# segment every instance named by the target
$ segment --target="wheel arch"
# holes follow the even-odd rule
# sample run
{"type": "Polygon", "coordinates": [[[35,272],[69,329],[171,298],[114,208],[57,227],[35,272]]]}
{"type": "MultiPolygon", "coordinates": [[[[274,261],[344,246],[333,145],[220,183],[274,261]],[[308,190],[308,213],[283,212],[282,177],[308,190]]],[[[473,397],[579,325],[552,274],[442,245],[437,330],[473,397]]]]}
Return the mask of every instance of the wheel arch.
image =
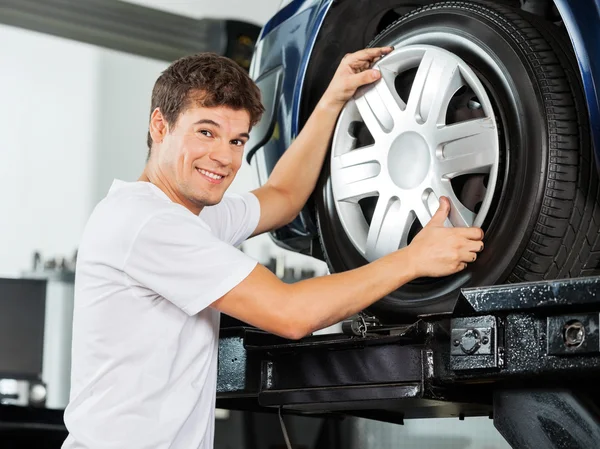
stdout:
{"type": "Polygon", "coordinates": [[[293,139],[297,136],[300,130],[301,125],[300,120],[302,100],[304,89],[305,78],[313,51],[321,30],[323,23],[327,17],[331,7],[335,0],[323,0],[310,29],[308,43],[302,56],[297,75],[293,94],[292,119],[291,133],[293,139]]]}

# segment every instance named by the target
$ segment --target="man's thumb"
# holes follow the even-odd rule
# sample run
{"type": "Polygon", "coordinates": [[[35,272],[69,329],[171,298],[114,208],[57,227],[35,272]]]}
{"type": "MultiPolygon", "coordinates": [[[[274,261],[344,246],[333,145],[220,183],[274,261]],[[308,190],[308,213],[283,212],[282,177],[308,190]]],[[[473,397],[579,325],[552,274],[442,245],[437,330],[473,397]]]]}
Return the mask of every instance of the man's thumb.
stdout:
{"type": "Polygon", "coordinates": [[[430,224],[437,226],[443,226],[445,221],[447,218],[450,211],[450,204],[449,200],[445,197],[440,197],[439,201],[440,204],[438,209],[430,221],[430,224]]]}

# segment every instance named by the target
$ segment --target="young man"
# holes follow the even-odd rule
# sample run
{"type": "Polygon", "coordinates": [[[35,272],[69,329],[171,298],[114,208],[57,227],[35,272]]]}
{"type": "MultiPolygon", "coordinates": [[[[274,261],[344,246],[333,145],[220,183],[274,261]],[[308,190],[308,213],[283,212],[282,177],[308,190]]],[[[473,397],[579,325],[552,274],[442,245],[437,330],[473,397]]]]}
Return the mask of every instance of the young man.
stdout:
{"type": "Polygon", "coordinates": [[[251,193],[223,196],[240,168],[248,134],[263,112],[258,88],[231,60],[212,54],[201,54],[177,60],[159,77],[153,90],[149,134],[150,155],[143,174],[137,182],[116,181],[90,217],[81,241],[76,275],[71,398],[64,417],[70,434],[63,448],[169,448],[173,449],[212,448],[213,438],[219,318],[221,311],[265,330],[294,340],[353,315],[407,282],[422,276],[443,276],[462,270],[483,248],[481,229],[454,229],[442,227],[450,206],[445,198],[430,224],[415,237],[410,246],[355,270],[288,285],[234,247],[247,238],[289,223],[300,211],[315,186],[339,112],[358,87],[379,79],[379,72],[368,67],[391,48],[366,49],[346,56],[302,132],[278,163],[267,184],[251,193]]]}

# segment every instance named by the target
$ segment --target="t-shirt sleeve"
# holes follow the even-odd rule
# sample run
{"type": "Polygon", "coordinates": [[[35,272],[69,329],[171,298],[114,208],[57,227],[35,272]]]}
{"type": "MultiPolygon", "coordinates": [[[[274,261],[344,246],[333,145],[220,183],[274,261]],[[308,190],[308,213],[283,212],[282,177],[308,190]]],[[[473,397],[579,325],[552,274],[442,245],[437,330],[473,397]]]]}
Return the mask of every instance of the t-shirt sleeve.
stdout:
{"type": "Polygon", "coordinates": [[[200,214],[200,218],[207,222],[215,234],[224,241],[236,246],[240,244],[245,240],[256,230],[260,217],[260,204],[257,197],[251,191],[243,194],[229,194],[225,195],[220,203],[214,206],[205,207],[200,214]]]}
{"type": "Polygon", "coordinates": [[[257,262],[233,246],[224,242],[210,232],[196,215],[171,212],[161,212],[148,220],[139,230],[124,264],[124,272],[134,280],[171,302],[191,316],[204,309],[228,292],[246,278],[255,267],[257,262]]]}

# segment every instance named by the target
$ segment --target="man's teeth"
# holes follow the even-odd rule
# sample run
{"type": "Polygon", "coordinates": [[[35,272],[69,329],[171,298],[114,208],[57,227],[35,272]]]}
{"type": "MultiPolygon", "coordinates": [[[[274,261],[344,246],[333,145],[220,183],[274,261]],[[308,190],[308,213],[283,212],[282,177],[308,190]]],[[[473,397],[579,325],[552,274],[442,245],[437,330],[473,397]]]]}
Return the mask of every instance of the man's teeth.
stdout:
{"type": "Polygon", "coordinates": [[[213,179],[218,180],[222,178],[223,176],[212,173],[202,169],[200,169],[200,172],[205,175],[213,179]]]}

